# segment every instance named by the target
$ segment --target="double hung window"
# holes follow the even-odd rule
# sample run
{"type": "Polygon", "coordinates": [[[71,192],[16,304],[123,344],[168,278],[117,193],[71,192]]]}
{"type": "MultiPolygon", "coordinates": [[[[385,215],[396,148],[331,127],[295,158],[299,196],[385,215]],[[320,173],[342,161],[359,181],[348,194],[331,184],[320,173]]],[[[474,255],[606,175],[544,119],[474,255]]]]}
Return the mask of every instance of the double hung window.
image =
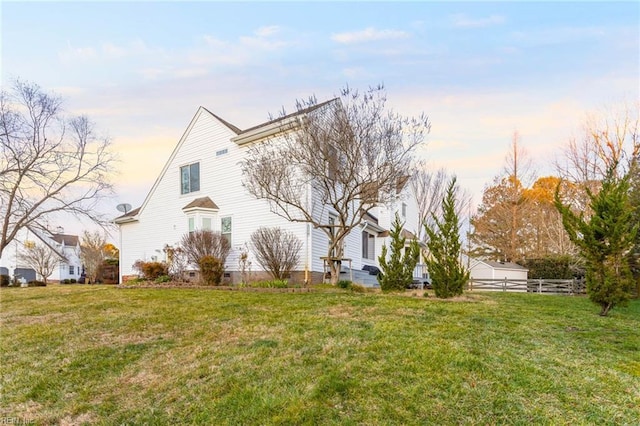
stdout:
{"type": "Polygon", "coordinates": [[[200,173],[199,163],[192,163],[194,164],[187,165],[180,168],[181,184],[181,194],[187,194],[192,192],[196,192],[200,190],[200,173]]]}

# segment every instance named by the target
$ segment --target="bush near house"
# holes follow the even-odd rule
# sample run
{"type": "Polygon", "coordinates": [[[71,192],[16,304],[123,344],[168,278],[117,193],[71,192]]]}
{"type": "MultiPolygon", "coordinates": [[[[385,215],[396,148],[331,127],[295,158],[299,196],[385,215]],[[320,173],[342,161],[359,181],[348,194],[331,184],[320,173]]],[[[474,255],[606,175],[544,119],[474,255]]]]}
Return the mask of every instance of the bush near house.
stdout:
{"type": "Polygon", "coordinates": [[[299,256],[302,245],[302,241],[294,234],[278,227],[273,228],[261,227],[251,234],[251,244],[254,250],[257,262],[267,271],[271,274],[274,280],[282,280],[290,277],[291,272],[299,262],[299,256]]]}
{"type": "Polygon", "coordinates": [[[216,286],[221,284],[224,271],[224,265],[223,261],[213,256],[208,256],[208,255],[200,258],[198,262],[202,279],[206,285],[216,285],[216,286]]]}
{"type": "Polygon", "coordinates": [[[145,279],[150,280],[155,280],[159,277],[164,275],[168,275],[168,265],[163,262],[146,262],[139,260],[135,262],[134,267],[136,269],[142,274],[145,279]]]}
{"type": "Polygon", "coordinates": [[[0,275],[0,287],[8,287],[10,284],[10,277],[7,275],[0,275]]]}

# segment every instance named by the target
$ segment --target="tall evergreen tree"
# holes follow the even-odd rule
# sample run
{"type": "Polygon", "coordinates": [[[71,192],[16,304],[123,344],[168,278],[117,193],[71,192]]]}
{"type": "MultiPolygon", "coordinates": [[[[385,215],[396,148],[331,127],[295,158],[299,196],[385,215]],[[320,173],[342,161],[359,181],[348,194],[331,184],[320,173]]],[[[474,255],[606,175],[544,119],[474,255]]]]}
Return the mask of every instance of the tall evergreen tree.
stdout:
{"type": "Polygon", "coordinates": [[[616,176],[615,168],[611,167],[602,182],[600,190],[597,194],[587,190],[592,212],[590,217],[587,221],[583,211],[578,215],[568,206],[564,204],[556,191],[555,203],[562,216],[564,225],[571,239],[578,247],[586,262],[587,291],[590,299],[601,307],[600,315],[605,316],[614,306],[625,303],[629,298],[632,282],[632,277],[628,257],[634,244],[638,230],[638,224],[634,220],[629,195],[630,183],[628,174],[620,178],[616,176]]]}
{"type": "Polygon", "coordinates": [[[460,239],[460,225],[458,216],[456,212],[456,197],[457,189],[455,176],[449,184],[442,206],[442,219],[434,218],[434,226],[425,225],[425,230],[429,238],[427,245],[431,256],[426,260],[427,267],[432,278],[435,295],[440,298],[447,298],[462,294],[465,285],[469,279],[469,273],[460,261],[460,257],[462,245],[460,239]]]}
{"type": "Polygon", "coordinates": [[[386,259],[388,251],[386,245],[383,245],[381,254],[378,259],[382,271],[378,276],[378,280],[383,291],[400,291],[405,289],[413,282],[413,272],[418,261],[420,252],[417,240],[413,239],[408,247],[405,246],[406,238],[402,235],[403,225],[396,214],[390,234],[391,239],[390,248],[390,258],[386,259]]]}

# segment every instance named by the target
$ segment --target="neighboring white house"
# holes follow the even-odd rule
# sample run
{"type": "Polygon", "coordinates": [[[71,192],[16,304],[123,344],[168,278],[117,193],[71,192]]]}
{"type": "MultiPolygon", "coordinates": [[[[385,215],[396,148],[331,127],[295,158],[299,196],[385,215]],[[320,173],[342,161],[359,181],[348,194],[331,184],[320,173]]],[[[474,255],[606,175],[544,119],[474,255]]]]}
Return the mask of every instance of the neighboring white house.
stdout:
{"type": "MultiPolygon", "coordinates": [[[[136,261],[166,261],[165,245],[175,246],[187,232],[197,229],[219,231],[230,240],[232,249],[226,263],[227,281],[238,282],[240,278],[238,260],[241,252],[249,248],[250,236],[259,226],[280,227],[294,233],[303,243],[299,264],[296,269],[296,280],[318,283],[322,278],[324,266],[321,258],[327,255],[328,240],[323,231],[308,224],[290,222],[272,212],[267,201],[254,198],[242,185],[243,177],[239,163],[246,157],[249,143],[259,143],[277,132],[279,124],[272,121],[242,131],[201,106],[195,114],[141,206],[115,219],[120,229],[120,281],[136,274],[133,265],[136,261]]],[[[411,185],[405,185],[394,204],[373,208],[359,229],[351,232],[346,238],[344,257],[351,260],[352,270],[361,270],[364,265],[376,266],[382,245],[389,239],[385,235],[397,212],[405,223],[405,229],[415,232],[417,228],[417,209],[415,199],[408,194],[411,185]]],[[[332,210],[324,205],[317,213],[326,224],[331,220],[332,210]]],[[[253,273],[261,270],[253,255],[249,250],[253,273]]],[[[313,199],[313,194],[307,193],[308,200],[313,199]]]]}
{"type": "Polygon", "coordinates": [[[11,278],[23,282],[27,282],[44,278],[36,276],[36,271],[29,265],[20,254],[32,244],[43,244],[53,251],[59,260],[58,268],[46,279],[53,282],[60,282],[66,279],[72,279],[79,280],[83,272],[82,263],[80,259],[80,245],[78,236],[65,234],[61,227],[54,233],[45,233],[27,228],[23,228],[18,233],[15,239],[6,247],[0,260],[0,275],[7,275],[11,278]]]}

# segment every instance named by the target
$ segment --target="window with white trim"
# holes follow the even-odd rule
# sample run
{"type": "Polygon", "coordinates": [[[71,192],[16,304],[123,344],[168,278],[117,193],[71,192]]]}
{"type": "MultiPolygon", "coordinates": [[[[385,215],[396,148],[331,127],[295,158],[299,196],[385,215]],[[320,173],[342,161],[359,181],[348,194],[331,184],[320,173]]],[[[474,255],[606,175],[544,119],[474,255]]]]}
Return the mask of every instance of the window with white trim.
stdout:
{"type": "Polygon", "coordinates": [[[189,165],[183,166],[180,168],[181,184],[181,194],[186,194],[199,191],[200,189],[200,183],[199,162],[197,163],[193,163],[189,165]]]}
{"type": "Polygon", "coordinates": [[[375,260],[375,236],[363,230],[362,235],[362,259],[375,260]]]}
{"type": "Polygon", "coordinates": [[[73,265],[69,265],[69,275],[74,275],[75,269],[73,265]]]}
{"type": "Polygon", "coordinates": [[[228,240],[229,243],[232,244],[232,219],[229,215],[229,217],[222,217],[221,220],[221,235],[228,240]]]}

